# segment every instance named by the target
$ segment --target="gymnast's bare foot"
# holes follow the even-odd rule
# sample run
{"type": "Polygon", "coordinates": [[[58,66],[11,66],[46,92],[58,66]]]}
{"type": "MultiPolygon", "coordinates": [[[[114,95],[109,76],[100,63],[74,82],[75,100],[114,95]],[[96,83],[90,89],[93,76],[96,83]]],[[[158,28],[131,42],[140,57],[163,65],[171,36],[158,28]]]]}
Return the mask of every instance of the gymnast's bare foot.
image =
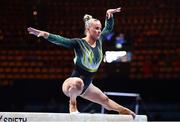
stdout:
{"type": "Polygon", "coordinates": [[[79,113],[78,109],[77,111],[77,106],[76,102],[71,102],[70,100],[69,107],[69,112],[72,113],[79,113]]]}
{"type": "Polygon", "coordinates": [[[125,114],[130,115],[134,118],[132,119],[135,119],[136,115],[134,112],[126,108],[121,109],[123,108],[121,108],[119,111],[119,114],[125,114]]]}

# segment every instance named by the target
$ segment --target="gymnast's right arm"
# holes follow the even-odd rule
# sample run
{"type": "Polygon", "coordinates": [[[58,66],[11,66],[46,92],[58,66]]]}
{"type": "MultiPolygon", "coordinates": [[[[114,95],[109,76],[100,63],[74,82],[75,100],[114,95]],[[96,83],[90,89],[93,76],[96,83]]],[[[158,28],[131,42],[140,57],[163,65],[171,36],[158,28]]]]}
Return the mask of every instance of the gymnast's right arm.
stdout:
{"type": "Polygon", "coordinates": [[[52,34],[48,32],[39,30],[31,27],[30,27],[26,30],[28,30],[29,34],[32,34],[38,37],[42,37],[53,43],[57,45],[60,45],[68,48],[72,48],[76,45],[76,41],[72,39],[66,38],[58,35],[52,34]]]}

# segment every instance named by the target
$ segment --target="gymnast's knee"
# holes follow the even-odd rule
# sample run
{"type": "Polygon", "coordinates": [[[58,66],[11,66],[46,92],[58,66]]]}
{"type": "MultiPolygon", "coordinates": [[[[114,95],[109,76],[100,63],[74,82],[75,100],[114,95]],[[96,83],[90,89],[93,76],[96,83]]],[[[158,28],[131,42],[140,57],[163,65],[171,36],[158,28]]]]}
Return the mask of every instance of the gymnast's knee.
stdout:
{"type": "Polygon", "coordinates": [[[80,95],[83,89],[84,85],[83,81],[79,78],[68,78],[68,79],[64,81],[62,88],[62,90],[66,96],[71,97],[73,95],[77,96],[80,95]]]}
{"type": "Polygon", "coordinates": [[[110,101],[109,97],[105,96],[104,96],[101,101],[102,106],[106,108],[108,110],[110,110],[109,105],[109,99],[110,101]]]}

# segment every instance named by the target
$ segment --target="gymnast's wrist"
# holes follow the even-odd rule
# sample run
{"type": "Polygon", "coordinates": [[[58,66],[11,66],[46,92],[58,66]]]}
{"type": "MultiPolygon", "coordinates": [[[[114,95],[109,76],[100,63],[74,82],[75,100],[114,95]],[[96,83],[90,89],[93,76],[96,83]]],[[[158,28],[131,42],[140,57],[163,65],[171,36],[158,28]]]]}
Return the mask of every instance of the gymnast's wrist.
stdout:
{"type": "Polygon", "coordinates": [[[44,32],[43,36],[46,40],[47,38],[48,40],[49,34],[48,32],[44,32]]]}

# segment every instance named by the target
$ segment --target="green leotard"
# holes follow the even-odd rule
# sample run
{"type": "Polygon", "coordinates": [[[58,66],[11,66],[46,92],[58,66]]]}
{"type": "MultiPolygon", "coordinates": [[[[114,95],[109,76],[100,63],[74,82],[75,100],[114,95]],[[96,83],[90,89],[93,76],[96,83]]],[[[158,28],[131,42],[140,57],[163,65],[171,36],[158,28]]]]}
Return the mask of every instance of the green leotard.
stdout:
{"type": "Polygon", "coordinates": [[[75,38],[71,39],[67,38],[57,35],[53,34],[49,34],[48,38],[48,42],[49,41],[55,44],[63,46],[67,48],[72,48],[74,51],[75,55],[74,60],[74,64],[87,71],[92,73],[97,71],[99,66],[101,62],[103,57],[102,48],[102,43],[104,39],[105,41],[106,34],[110,33],[113,30],[114,20],[111,16],[111,18],[105,20],[105,26],[103,29],[99,39],[97,40],[96,45],[95,47],[91,47],[84,39],[79,38],[75,38]]]}

